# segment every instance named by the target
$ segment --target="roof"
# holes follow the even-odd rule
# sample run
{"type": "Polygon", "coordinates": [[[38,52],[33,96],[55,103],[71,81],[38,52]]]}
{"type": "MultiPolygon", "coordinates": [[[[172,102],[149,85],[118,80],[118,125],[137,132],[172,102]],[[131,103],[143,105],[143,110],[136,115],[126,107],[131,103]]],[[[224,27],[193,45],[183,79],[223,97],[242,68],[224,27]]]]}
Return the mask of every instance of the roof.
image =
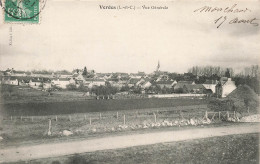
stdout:
{"type": "Polygon", "coordinates": [[[217,84],[217,80],[207,80],[202,84],[217,84]]]}
{"type": "Polygon", "coordinates": [[[173,84],[173,81],[159,81],[157,82],[156,83],[156,84],[163,85],[169,85],[173,84]]]}
{"type": "Polygon", "coordinates": [[[139,80],[140,82],[140,78],[130,78],[128,82],[130,84],[136,84],[139,80]]]}
{"type": "Polygon", "coordinates": [[[191,84],[195,81],[180,81],[177,83],[181,84],[179,83],[186,84],[191,84]]]}
{"type": "Polygon", "coordinates": [[[200,89],[205,89],[205,87],[201,84],[196,84],[192,85],[190,84],[185,84],[184,87],[188,88],[186,89],[190,91],[191,90],[192,90],[197,89],[195,90],[200,89]]]}
{"type": "Polygon", "coordinates": [[[90,78],[86,78],[85,81],[90,82],[96,81],[97,82],[105,82],[105,80],[103,79],[98,79],[90,78]]]}

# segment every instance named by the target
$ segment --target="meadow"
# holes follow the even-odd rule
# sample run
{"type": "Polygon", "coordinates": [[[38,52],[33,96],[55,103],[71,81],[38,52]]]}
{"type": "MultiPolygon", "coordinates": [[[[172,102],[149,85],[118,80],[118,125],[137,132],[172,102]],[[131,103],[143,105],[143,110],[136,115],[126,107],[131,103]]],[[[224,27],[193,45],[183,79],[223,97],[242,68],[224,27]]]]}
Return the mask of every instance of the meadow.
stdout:
{"type": "Polygon", "coordinates": [[[50,115],[69,114],[78,113],[99,112],[113,111],[124,110],[145,109],[150,108],[173,107],[181,106],[200,105],[207,104],[207,100],[202,99],[180,98],[182,99],[164,99],[154,98],[148,99],[146,98],[142,99],[127,99],[93,100],[75,101],[53,102],[35,102],[15,103],[17,102],[1,104],[1,111],[3,115],[8,116],[39,116],[50,115]]]}

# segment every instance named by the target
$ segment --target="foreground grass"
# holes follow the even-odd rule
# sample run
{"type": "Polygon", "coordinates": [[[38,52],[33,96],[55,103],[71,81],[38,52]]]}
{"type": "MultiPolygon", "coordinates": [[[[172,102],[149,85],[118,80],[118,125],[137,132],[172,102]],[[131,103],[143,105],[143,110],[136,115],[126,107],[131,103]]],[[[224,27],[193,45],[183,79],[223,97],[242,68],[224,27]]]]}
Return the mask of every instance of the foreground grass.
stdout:
{"type": "Polygon", "coordinates": [[[242,163],[259,163],[259,134],[242,134],[240,135],[234,135],[195,140],[158,144],[146,146],[141,146],[115,150],[100,151],[89,153],[54,158],[34,160],[33,161],[19,162],[20,163],[34,163],[45,164],[50,163],[54,164],[65,163],[71,164],[104,163],[124,163],[128,164],[137,163],[206,163],[204,164],[213,163],[235,163],[233,164],[242,163]]]}

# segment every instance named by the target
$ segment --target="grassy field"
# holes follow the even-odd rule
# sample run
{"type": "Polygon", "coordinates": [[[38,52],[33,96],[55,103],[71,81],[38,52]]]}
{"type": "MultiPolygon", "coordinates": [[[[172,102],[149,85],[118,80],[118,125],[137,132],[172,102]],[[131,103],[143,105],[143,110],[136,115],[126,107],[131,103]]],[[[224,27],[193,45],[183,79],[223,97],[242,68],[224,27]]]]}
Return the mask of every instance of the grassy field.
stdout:
{"type": "Polygon", "coordinates": [[[99,112],[123,110],[152,108],[169,107],[183,106],[196,105],[207,104],[207,101],[202,99],[158,99],[156,98],[150,99],[123,99],[119,100],[115,99],[116,100],[88,100],[82,101],[48,102],[36,102],[20,103],[12,102],[14,103],[1,104],[2,114],[5,115],[22,116],[20,115],[29,116],[46,115],[65,114],[76,113],[99,112]]]}
{"type": "Polygon", "coordinates": [[[152,163],[156,164],[161,163],[182,163],[195,164],[193,163],[207,164],[209,163],[216,164],[220,163],[235,164],[239,163],[244,164],[259,164],[259,134],[242,134],[240,135],[234,135],[195,140],[191,140],[179,142],[165,143],[146,146],[141,146],[122,149],[101,151],[94,152],[82,154],[77,154],[70,156],[59,157],[22,162],[18,163],[26,163],[49,164],[59,164],[63,163],[68,164],[85,164],[108,163],[114,164],[115,163],[122,163],[126,164],[139,163],[152,163]]]}
{"type": "Polygon", "coordinates": [[[77,137],[90,138],[88,137],[99,135],[108,135],[120,132],[137,131],[142,131],[146,129],[155,129],[169,127],[179,127],[188,126],[187,121],[191,118],[195,119],[202,118],[208,107],[200,105],[198,106],[168,107],[166,108],[152,108],[136,110],[107,111],[101,113],[101,119],[100,117],[100,113],[96,112],[83,114],[79,113],[67,115],[60,115],[38,116],[31,117],[23,116],[22,121],[20,117],[7,117],[0,123],[0,135],[5,139],[0,144],[0,145],[5,146],[25,143],[28,142],[38,142],[55,139],[63,139],[77,137]],[[49,117],[52,121],[52,136],[47,136],[49,120],[49,117]],[[64,136],[61,134],[63,130],[70,130],[74,134],[71,136],[64,136]],[[162,124],[166,121],[171,123],[171,125],[162,124]],[[156,124],[155,122],[155,118],[154,113],[156,116],[156,124]],[[125,126],[124,123],[124,115],[125,117],[125,126]],[[91,124],[89,123],[91,118],[91,124]]]}

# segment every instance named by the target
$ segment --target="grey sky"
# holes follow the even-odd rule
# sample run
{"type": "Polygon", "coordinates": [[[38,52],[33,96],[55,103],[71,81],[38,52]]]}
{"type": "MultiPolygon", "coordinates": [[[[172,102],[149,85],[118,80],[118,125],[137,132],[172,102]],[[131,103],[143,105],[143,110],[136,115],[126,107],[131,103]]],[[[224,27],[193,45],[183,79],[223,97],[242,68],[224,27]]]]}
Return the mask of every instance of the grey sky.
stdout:
{"type": "Polygon", "coordinates": [[[64,69],[71,70],[74,68],[82,68],[86,65],[88,69],[94,69],[98,72],[131,72],[144,71],[149,73],[155,70],[158,60],[160,60],[161,70],[173,72],[183,72],[193,65],[217,65],[225,67],[233,67],[238,70],[245,66],[259,63],[260,55],[260,35],[259,30],[260,26],[254,27],[248,24],[230,25],[226,22],[217,30],[214,20],[223,15],[227,16],[229,20],[238,17],[241,19],[251,19],[260,15],[260,2],[239,2],[237,8],[244,9],[245,7],[250,8],[253,12],[241,14],[228,14],[220,12],[212,13],[193,13],[195,9],[205,6],[231,7],[236,2],[223,3],[209,2],[205,3],[177,2],[165,2],[157,3],[147,2],[139,3],[127,2],[128,4],[138,6],[147,5],[168,6],[169,10],[138,10],[132,11],[104,10],[100,10],[99,5],[115,5],[117,4],[126,5],[126,2],[78,2],[73,1],[67,2],[54,2],[49,0],[41,14],[41,23],[38,25],[3,24],[2,15],[0,13],[0,69],[13,68],[22,70],[35,69],[64,69]],[[13,45],[9,47],[9,29],[12,25],[13,45]]]}

